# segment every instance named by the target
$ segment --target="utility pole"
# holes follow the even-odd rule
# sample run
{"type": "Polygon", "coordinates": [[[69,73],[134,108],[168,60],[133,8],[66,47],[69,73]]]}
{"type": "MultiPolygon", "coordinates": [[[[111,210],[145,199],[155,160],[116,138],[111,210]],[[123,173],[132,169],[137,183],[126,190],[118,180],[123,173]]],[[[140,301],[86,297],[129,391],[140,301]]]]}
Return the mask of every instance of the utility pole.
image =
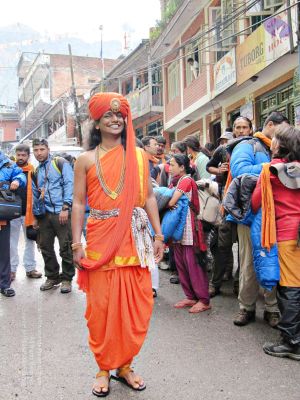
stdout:
{"type": "Polygon", "coordinates": [[[74,79],[73,61],[72,54],[71,46],[72,45],[68,44],[69,53],[70,57],[70,62],[71,80],[72,84],[71,89],[71,98],[73,99],[75,107],[75,113],[76,119],[75,117],[76,122],[76,126],[78,133],[78,138],[80,146],[82,145],[82,133],[81,128],[79,111],[77,95],[76,96],[76,91],[74,79]]]}
{"type": "Polygon", "coordinates": [[[101,25],[99,26],[101,42],[100,43],[101,46],[100,51],[100,57],[102,66],[101,79],[101,91],[104,91],[104,86],[105,70],[104,66],[103,49],[103,25],[101,25]]]}

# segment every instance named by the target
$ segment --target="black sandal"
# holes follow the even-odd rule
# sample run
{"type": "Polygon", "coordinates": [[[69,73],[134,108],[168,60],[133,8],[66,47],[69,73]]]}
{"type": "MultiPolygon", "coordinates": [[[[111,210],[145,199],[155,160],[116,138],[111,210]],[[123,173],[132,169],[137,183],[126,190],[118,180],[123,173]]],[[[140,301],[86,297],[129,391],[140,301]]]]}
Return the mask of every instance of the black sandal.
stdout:
{"type": "Polygon", "coordinates": [[[10,288],[4,288],[6,289],[1,289],[1,294],[5,296],[6,297],[11,297],[15,296],[15,292],[14,289],[10,288]]]}
{"type": "MultiPolygon", "coordinates": [[[[131,367],[126,365],[125,367],[119,368],[116,375],[111,375],[111,378],[125,385],[131,389],[135,391],[142,391],[146,389],[146,384],[141,385],[139,383],[139,387],[136,388],[129,383],[127,381],[123,376],[129,372],[135,372],[130,368],[131,367]]],[[[134,382],[137,383],[138,385],[138,382],[134,382]]]]}
{"type": "Polygon", "coordinates": [[[91,393],[97,397],[105,397],[109,395],[110,391],[109,383],[110,379],[109,372],[107,371],[101,371],[97,373],[96,378],[96,379],[100,377],[108,377],[108,384],[107,391],[105,392],[102,391],[103,388],[101,388],[101,392],[98,391],[93,388],[91,393]]]}

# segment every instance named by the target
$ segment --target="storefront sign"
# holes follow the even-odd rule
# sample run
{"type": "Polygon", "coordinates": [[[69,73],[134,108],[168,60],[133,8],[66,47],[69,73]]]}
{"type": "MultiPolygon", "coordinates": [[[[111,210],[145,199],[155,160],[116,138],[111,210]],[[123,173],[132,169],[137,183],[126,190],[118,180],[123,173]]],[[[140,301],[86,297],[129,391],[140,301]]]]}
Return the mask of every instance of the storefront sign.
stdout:
{"type": "Polygon", "coordinates": [[[253,121],[254,117],[253,112],[253,103],[251,102],[249,102],[244,105],[240,107],[240,115],[244,117],[246,117],[252,121],[253,121]]]}
{"type": "Polygon", "coordinates": [[[216,96],[224,91],[231,86],[236,82],[236,73],[235,52],[235,48],[231,49],[214,67],[214,96],[216,96]]]}
{"type": "MultiPolygon", "coordinates": [[[[280,57],[290,51],[290,33],[292,32],[294,44],[295,46],[297,42],[296,32],[297,32],[294,22],[297,21],[297,8],[296,5],[291,8],[291,16],[293,23],[292,28],[288,23],[288,12],[284,11],[265,21],[240,45],[237,48],[236,56],[237,60],[237,84],[240,85],[251,77],[255,75],[280,57]]],[[[291,4],[295,3],[295,0],[291,0],[291,4]]]]}

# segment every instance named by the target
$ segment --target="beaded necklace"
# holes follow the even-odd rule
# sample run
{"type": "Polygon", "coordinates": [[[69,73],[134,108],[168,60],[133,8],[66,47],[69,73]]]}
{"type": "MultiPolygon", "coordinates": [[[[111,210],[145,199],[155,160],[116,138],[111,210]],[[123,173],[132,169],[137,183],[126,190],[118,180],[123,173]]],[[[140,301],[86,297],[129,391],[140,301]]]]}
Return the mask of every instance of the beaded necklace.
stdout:
{"type": "Polygon", "coordinates": [[[123,147],[123,156],[121,174],[120,179],[117,186],[115,190],[111,190],[106,183],[103,172],[100,160],[100,148],[101,148],[105,151],[99,144],[96,148],[95,155],[96,174],[100,184],[106,194],[113,200],[115,200],[120,194],[124,186],[125,174],[125,151],[123,147]]]}

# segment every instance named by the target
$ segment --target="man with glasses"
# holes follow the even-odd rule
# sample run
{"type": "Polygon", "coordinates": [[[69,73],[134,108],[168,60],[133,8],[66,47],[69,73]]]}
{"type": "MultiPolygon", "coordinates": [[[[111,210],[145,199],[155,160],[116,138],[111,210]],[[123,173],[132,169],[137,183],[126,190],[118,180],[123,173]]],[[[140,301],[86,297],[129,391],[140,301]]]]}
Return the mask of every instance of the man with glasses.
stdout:
{"type": "Polygon", "coordinates": [[[69,293],[72,289],[72,279],[75,273],[72,254],[71,245],[72,239],[71,234],[70,213],[72,204],[73,190],[73,170],[69,163],[64,159],[60,157],[53,158],[50,153],[50,150],[46,139],[33,139],[33,153],[39,164],[33,177],[33,213],[35,217],[34,226],[39,228],[39,242],[45,265],[45,271],[46,281],[41,285],[40,290],[45,291],[53,288],[61,284],[61,293],[69,293]],[[56,257],[54,246],[55,237],[57,237],[59,242],[60,254],[62,261],[62,274],[56,257]]]}

